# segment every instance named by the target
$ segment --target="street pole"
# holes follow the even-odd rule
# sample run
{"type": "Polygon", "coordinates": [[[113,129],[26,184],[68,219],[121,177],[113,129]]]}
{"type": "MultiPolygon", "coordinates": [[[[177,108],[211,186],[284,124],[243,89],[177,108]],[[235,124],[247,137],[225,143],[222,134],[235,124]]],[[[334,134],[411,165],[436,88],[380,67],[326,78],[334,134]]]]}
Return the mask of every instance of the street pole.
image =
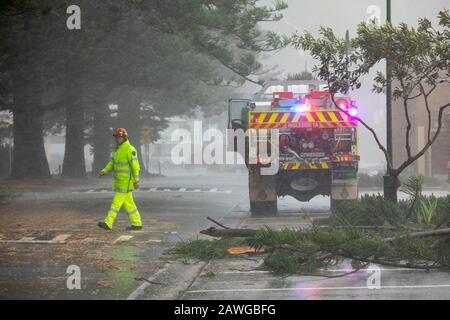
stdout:
{"type": "MultiPolygon", "coordinates": [[[[392,75],[391,77],[392,72],[391,63],[386,56],[386,137],[387,151],[392,167],[388,169],[386,174],[384,177],[384,197],[394,202],[397,202],[397,190],[399,182],[397,177],[392,176],[392,171],[394,163],[393,161],[392,128],[392,75]]],[[[387,23],[391,23],[391,0],[387,0],[386,4],[387,8],[386,17],[387,23]]]]}
{"type": "MultiPolygon", "coordinates": [[[[390,61],[386,58],[386,85],[387,83],[386,90],[386,131],[387,147],[387,151],[392,164],[393,162],[392,138],[392,98],[391,94],[392,90],[391,85],[391,68],[390,61]]],[[[387,22],[391,24],[391,0],[387,0],[387,22]]]]}

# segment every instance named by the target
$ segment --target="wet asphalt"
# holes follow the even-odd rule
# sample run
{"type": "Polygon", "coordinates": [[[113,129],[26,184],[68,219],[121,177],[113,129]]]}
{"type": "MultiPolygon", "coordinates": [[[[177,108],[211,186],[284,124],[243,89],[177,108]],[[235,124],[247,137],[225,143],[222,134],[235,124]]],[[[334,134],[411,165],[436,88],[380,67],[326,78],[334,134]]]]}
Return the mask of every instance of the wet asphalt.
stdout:
{"type": "MultiPolygon", "coordinates": [[[[260,269],[262,258],[242,259],[236,258],[223,261],[175,261],[167,252],[176,242],[205,237],[198,232],[213,225],[206,217],[211,217],[230,226],[255,228],[266,224],[278,228],[285,226],[305,227],[310,223],[301,213],[308,208],[315,219],[326,219],[329,214],[329,200],[325,197],[318,197],[307,203],[300,203],[288,197],[279,202],[279,217],[263,218],[250,217],[248,211],[247,178],[244,173],[210,175],[159,177],[142,180],[141,190],[135,193],[135,201],[142,215],[144,229],[137,232],[124,231],[129,222],[122,210],[111,232],[100,230],[96,225],[108,210],[113,194],[110,190],[110,180],[89,180],[88,184],[63,187],[53,190],[36,190],[3,197],[0,206],[0,299],[7,299],[450,299],[450,278],[448,273],[390,268],[381,268],[381,290],[367,287],[369,274],[366,270],[341,278],[329,279],[318,277],[296,276],[280,278],[260,269]],[[73,265],[80,271],[80,288],[71,288],[73,265]]],[[[350,268],[344,265],[331,272],[339,272],[350,268]]]]}

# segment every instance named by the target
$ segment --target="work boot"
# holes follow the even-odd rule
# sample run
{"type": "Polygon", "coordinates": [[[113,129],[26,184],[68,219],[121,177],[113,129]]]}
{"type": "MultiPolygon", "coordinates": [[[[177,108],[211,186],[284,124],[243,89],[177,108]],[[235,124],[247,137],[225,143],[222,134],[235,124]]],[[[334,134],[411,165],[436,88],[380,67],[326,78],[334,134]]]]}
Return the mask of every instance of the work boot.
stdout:
{"type": "Polygon", "coordinates": [[[125,228],[127,229],[125,230],[130,231],[137,231],[142,229],[142,226],[133,226],[134,225],[125,228]]]}
{"type": "Polygon", "coordinates": [[[98,223],[98,227],[99,227],[105,230],[110,231],[111,231],[111,228],[104,222],[100,222],[98,223]]]}

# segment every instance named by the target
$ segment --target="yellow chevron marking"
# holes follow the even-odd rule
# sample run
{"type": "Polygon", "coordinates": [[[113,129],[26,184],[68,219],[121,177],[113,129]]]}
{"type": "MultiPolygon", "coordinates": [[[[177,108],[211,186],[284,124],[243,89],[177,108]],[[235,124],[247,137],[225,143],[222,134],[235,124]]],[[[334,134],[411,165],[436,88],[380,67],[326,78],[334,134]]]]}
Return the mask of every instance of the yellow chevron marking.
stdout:
{"type": "Polygon", "coordinates": [[[298,122],[301,115],[300,113],[296,113],[292,120],[292,123],[294,123],[298,122]]]}
{"type": "Polygon", "coordinates": [[[312,117],[311,113],[307,113],[305,114],[308,121],[309,122],[315,122],[314,118],[312,117]]]}
{"type": "Polygon", "coordinates": [[[328,112],[328,114],[332,120],[333,122],[337,122],[339,121],[334,112],[328,112]]]}
{"type": "Polygon", "coordinates": [[[266,115],[266,113],[263,113],[259,116],[258,121],[258,122],[262,122],[264,119],[266,115]]]}
{"type": "Polygon", "coordinates": [[[318,117],[321,122],[325,122],[327,121],[322,112],[318,112],[316,113],[318,117]]]}
{"type": "Polygon", "coordinates": [[[289,116],[289,113],[284,113],[280,121],[280,122],[284,123],[282,122],[286,122],[289,116]]]}
{"type": "Polygon", "coordinates": [[[273,113],[270,118],[268,122],[271,123],[275,122],[276,119],[278,115],[278,113],[273,113]]]}

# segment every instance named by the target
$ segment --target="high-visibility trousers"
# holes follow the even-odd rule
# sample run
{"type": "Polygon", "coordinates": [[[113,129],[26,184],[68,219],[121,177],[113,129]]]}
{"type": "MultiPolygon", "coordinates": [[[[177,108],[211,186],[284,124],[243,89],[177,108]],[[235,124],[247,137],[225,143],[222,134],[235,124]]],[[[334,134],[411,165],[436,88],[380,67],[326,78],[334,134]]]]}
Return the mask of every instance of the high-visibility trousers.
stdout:
{"type": "Polygon", "coordinates": [[[108,227],[112,229],[113,224],[118,215],[122,205],[127,213],[128,217],[132,224],[132,226],[142,226],[141,218],[133,199],[132,192],[117,192],[114,197],[110,208],[104,221],[108,227]]]}

